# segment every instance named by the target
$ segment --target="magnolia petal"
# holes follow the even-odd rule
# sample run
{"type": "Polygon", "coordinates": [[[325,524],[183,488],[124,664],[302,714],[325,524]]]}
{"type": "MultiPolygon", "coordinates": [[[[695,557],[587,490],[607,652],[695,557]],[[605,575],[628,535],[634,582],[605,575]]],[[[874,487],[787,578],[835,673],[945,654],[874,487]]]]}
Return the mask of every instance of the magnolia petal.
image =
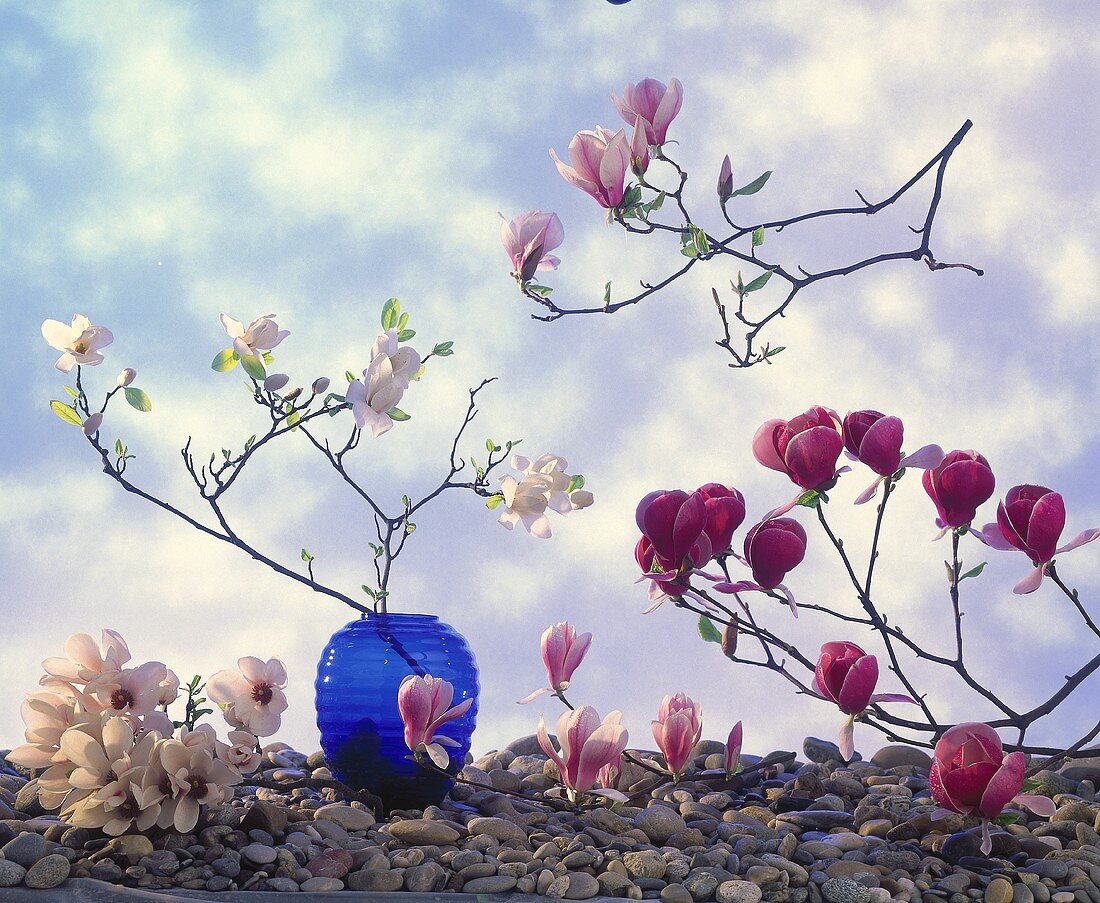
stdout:
{"type": "Polygon", "coordinates": [[[798,619],[798,606],[792,591],[783,584],[781,583],[774,588],[785,597],[790,608],[794,618],[798,619]]]}
{"type": "Polygon", "coordinates": [[[838,737],[838,747],[845,762],[849,761],[853,758],[854,752],[854,717],[849,717],[840,731],[838,737]]]}
{"type": "Polygon", "coordinates": [[[550,688],[542,687],[533,692],[521,700],[517,701],[517,704],[526,704],[547,693],[553,692],[550,688]]]}
{"type": "Polygon", "coordinates": [[[1015,547],[1005,539],[998,523],[995,522],[984,525],[982,528],[978,529],[972,527],[969,532],[986,545],[991,548],[1001,551],[1013,551],[1015,547]]]}
{"type": "Polygon", "coordinates": [[[982,854],[988,856],[992,850],[992,839],[990,831],[990,821],[983,818],[981,827],[982,837],[982,842],[980,848],[982,854]]]}
{"type": "Polygon", "coordinates": [[[1040,795],[1021,793],[1012,798],[1011,802],[1016,803],[1028,809],[1034,813],[1041,816],[1050,818],[1056,813],[1057,807],[1053,800],[1048,797],[1040,795]]]}
{"type": "Polygon", "coordinates": [[[855,505],[863,505],[875,497],[879,487],[886,477],[879,477],[853,501],[855,505]]]}
{"type": "Polygon", "coordinates": [[[941,463],[945,455],[941,446],[930,444],[922,447],[913,453],[901,459],[899,468],[909,467],[926,470],[933,469],[941,463]]]}
{"type": "Polygon", "coordinates": [[[912,704],[919,704],[917,701],[905,694],[886,693],[884,694],[875,694],[871,696],[870,703],[875,704],[885,702],[904,702],[912,704]]]}
{"type": "Polygon", "coordinates": [[[450,765],[450,757],[444,747],[437,742],[425,745],[425,750],[433,763],[440,769],[447,769],[450,765]]]}
{"type": "Polygon", "coordinates": [[[618,802],[625,803],[629,801],[629,797],[617,790],[605,788],[597,788],[588,791],[590,795],[608,799],[618,802]]]}
{"type": "Polygon", "coordinates": [[[1042,564],[1032,570],[1014,586],[1013,591],[1016,594],[1028,594],[1037,590],[1041,585],[1046,573],[1046,565],[1042,564]]]}
{"type": "Polygon", "coordinates": [[[1067,552],[1100,538],[1100,528],[1094,528],[1081,532],[1068,543],[1057,550],[1059,554],[1067,552]]]}

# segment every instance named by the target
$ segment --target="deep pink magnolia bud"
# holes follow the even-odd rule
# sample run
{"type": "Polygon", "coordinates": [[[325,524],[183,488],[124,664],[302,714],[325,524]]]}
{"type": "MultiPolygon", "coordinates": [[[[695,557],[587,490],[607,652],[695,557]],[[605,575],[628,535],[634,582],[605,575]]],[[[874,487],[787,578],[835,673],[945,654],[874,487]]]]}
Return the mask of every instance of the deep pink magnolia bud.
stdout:
{"type": "Polygon", "coordinates": [[[827,488],[835,479],[837,461],[844,447],[841,431],[841,422],[836,413],[826,407],[816,406],[790,420],[773,419],[766,422],[759,428],[753,440],[753,452],[758,462],[766,467],[785,473],[795,483],[804,489],[827,488]]]}
{"type": "Polygon", "coordinates": [[[660,145],[665,143],[669,126],[681,109],[683,88],[679,80],[674,77],[668,86],[652,78],[647,78],[637,84],[626,84],[621,101],[612,94],[612,100],[624,122],[633,126],[639,116],[643,121],[647,140],[650,145],[660,145]]]}
{"type": "Polygon", "coordinates": [[[728,778],[736,773],[739,766],[743,740],[743,731],[742,722],[738,721],[732,728],[725,745],[724,756],[724,767],[728,778]]]}
{"type": "Polygon", "coordinates": [[[1006,542],[1028,555],[1036,566],[1051,561],[1056,553],[1059,539],[1065,524],[1066,515],[1064,502],[1060,494],[1044,487],[1033,485],[1021,485],[1010,488],[1003,502],[998,506],[997,521],[1000,531],[1006,542]]]}
{"type": "Polygon", "coordinates": [[[647,141],[644,123],[639,115],[634,124],[634,129],[630,144],[630,156],[631,170],[640,178],[645,174],[649,164],[649,146],[647,141]]]}
{"type": "Polygon", "coordinates": [[[651,723],[654,738],[665,759],[669,771],[677,777],[682,774],[702,734],[702,705],[694,702],[682,692],[673,696],[664,696],[656,720],[651,723]]]}
{"type": "Polygon", "coordinates": [[[849,453],[880,476],[890,476],[898,470],[902,457],[901,449],[904,436],[903,424],[899,418],[871,410],[864,410],[849,413],[843,420],[843,434],[844,444],[849,453]]]}
{"type": "Polygon", "coordinates": [[[724,158],[721,167],[717,183],[717,192],[720,202],[724,204],[732,197],[734,189],[732,167],[728,153],[724,158]]]}
{"type": "Polygon", "coordinates": [[[955,450],[947,454],[939,465],[924,472],[923,483],[926,492],[935,504],[938,512],[937,524],[943,528],[955,528],[970,524],[975,517],[977,508],[992,496],[995,486],[995,477],[985,457],[973,450],[955,450]]]}
{"type": "Polygon", "coordinates": [[[837,704],[841,711],[849,715],[861,713],[867,708],[878,680],[878,665],[876,657],[865,653],[863,649],[851,642],[829,642],[822,646],[816,668],[814,682],[815,688],[820,695],[837,704]]]}
{"type": "Polygon", "coordinates": [[[989,725],[982,723],[963,723],[949,729],[937,742],[929,775],[929,789],[937,804],[950,811],[983,819],[983,835],[982,852],[988,855],[992,848],[992,840],[989,833],[989,820],[997,818],[1008,803],[1013,802],[1026,807],[1040,815],[1053,816],[1057,808],[1049,797],[1021,793],[1027,766],[1024,754],[1016,751],[1005,756],[1001,739],[989,725]]]}
{"type": "Polygon", "coordinates": [[[807,540],[807,535],[803,527],[794,519],[782,517],[765,520],[757,524],[747,534],[744,545],[745,559],[752,571],[754,580],[765,589],[773,589],[780,585],[788,572],[801,563],[805,555],[807,540]]]}
{"type": "Polygon", "coordinates": [[[630,164],[630,152],[623,129],[613,133],[597,125],[595,130],[578,132],[568,146],[571,166],[561,162],[554,150],[550,148],[550,154],[563,178],[568,182],[591,196],[604,208],[615,208],[622,202],[624,191],[624,180],[630,164]]]}
{"type": "MultiPolygon", "coordinates": [[[[679,567],[690,552],[696,566],[706,562],[696,560],[702,553],[700,541],[707,523],[707,515],[703,497],[699,492],[688,494],[680,489],[658,493],[650,493],[640,502],[636,512],[636,519],[644,535],[650,539],[655,554],[674,569],[679,567]]],[[[710,550],[709,536],[706,540],[706,552],[710,550]]]]}
{"type": "Polygon", "coordinates": [[[710,540],[713,553],[726,552],[730,547],[733,534],[745,519],[746,509],[743,495],[737,489],[716,483],[707,483],[696,491],[703,497],[706,514],[705,531],[710,540]]]}
{"type": "Polygon", "coordinates": [[[548,253],[559,247],[564,239],[564,229],[556,213],[543,213],[537,209],[518,215],[509,222],[499,213],[501,224],[501,241],[511,262],[515,276],[524,282],[532,278],[538,270],[555,269],[560,263],[560,259],[548,253]]]}

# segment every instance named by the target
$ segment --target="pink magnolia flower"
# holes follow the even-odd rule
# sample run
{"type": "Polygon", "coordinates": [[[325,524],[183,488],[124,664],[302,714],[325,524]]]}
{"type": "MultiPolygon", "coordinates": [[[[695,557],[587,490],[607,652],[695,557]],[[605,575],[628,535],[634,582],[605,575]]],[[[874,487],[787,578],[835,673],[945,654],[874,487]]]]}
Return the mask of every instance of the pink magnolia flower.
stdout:
{"type": "Polygon", "coordinates": [[[45,320],[41,327],[42,336],[53,349],[63,352],[54,365],[58,371],[69,373],[75,365],[95,366],[102,362],[104,358],[100,350],[113,342],[113,333],[105,327],[93,326],[88,317],[82,314],[75,314],[70,325],[51,319],[45,320]]]}
{"type": "Polygon", "coordinates": [[[131,658],[126,642],[116,631],[104,629],[101,642],[98,646],[93,638],[83,633],[71,635],[67,640],[64,647],[65,657],[49,657],[41,663],[46,674],[39,682],[44,686],[71,685],[85,685],[103,673],[119,671],[131,658]]]}
{"type": "Polygon", "coordinates": [[[864,712],[869,705],[884,702],[906,702],[916,704],[910,697],[899,694],[874,694],[879,672],[877,659],[852,642],[828,642],[822,646],[815,671],[814,688],[822,698],[833,702],[849,717],[840,732],[838,744],[842,755],[847,762],[854,755],[854,724],[856,717],[864,712]]]}
{"type": "Polygon", "coordinates": [[[406,745],[415,754],[425,753],[437,767],[444,770],[450,767],[450,757],[443,746],[458,746],[457,742],[446,736],[435,737],[436,731],[442,726],[463,716],[473,704],[473,697],[469,698],[452,707],[453,687],[448,681],[428,675],[423,676],[409,675],[403,680],[398,693],[398,708],[405,727],[404,734],[406,745]]]}
{"type": "Polygon", "coordinates": [[[164,664],[159,662],[147,662],[137,667],[103,673],[90,682],[81,696],[81,702],[91,710],[103,711],[126,719],[134,726],[140,725],[142,719],[154,712],[161,694],[161,683],[166,680],[167,670],[164,664]]]}
{"type": "Polygon", "coordinates": [[[790,420],[774,419],[765,422],[755,434],[752,445],[753,454],[761,465],[786,474],[794,483],[804,489],[819,489],[831,486],[837,475],[837,461],[844,446],[841,431],[841,421],[833,411],[824,407],[816,406],[790,420]]]}
{"type": "Polygon", "coordinates": [[[53,762],[53,755],[59,751],[61,735],[74,724],[75,712],[75,699],[50,692],[29,693],[21,705],[21,714],[25,727],[25,743],[10,751],[6,757],[10,762],[28,768],[48,768],[53,762]]]}
{"type": "Polygon", "coordinates": [[[225,763],[243,774],[251,774],[256,771],[261,762],[261,755],[258,749],[258,740],[253,734],[242,730],[233,730],[228,735],[229,743],[217,742],[215,747],[218,757],[225,763]]]}
{"type": "Polygon", "coordinates": [[[525,704],[547,692],[558,693],[568,689],[574,672],[582,661],[589,648],[592,638],[592,633],[577,634],[575,627],[567,621],[563,621],[546,628],[541,637],[541,653],[548,680],[548,686],[538,689],[519,702],[525,704]]]}
{"type": "Polygon", "coordinates": [[[652,145],[661,145],[665,143],[669,126],[681,109],[683,90],[681,82],[674,77],[668,86],[652,78],[647,78],[636,84],[627,83],[621,100],[612,95],[612,100],[623,120],[629,125],[634,125],[638,118],[642,119],[648,143],[652,145]]]}
{"type": "Polygon", "coordinates": [[[743,731],[742,722],[738,721],[732,728],[725,744],[724,757],[724,766],[727,777],[732,777],[739,769],[743,738],[743,731]]]}
{"type": "Polygon", "coordinates": [[[285,330],[280,330],[275,320],[277,315],[273,313],[263,315],[251,322],[247,328],[239,321],[223,313],[221,317],[221,322],[239,357],[249,357],[262,360],[264,350],[268,351],[279,345],[290,333],[285,330]]]}
{"type": "Polygon", "coordinates": [[[1033,485],[1019,485],[1010,489],[998,507],[997,521],[972,532],[985,544],[1001,550],[1019,550],[1028,555],[1035,568],[1016,584],[1013,591],[1018,594],[1027,594],[1038,589],[1055,555],[1062,554],[1100,538],[1100,528],[1089,529],[1081,532],[1069,542],[1059,548],[1058,543],[1065,524],[1065,507],[1062,495],[1045,487],[1033,485]]]}
{"type": "Polygon", "coordinates": [[[745,519],[746,509],[743,494],[735,488],[712,482],[699,487],[697,491],[703,498],[706,517],[704,529],[709,539],[713,552],[718,553],[729,550],[732,540],[733,534],[745,519]]]}
{"type": "Polygon", "coordinates": [[[977,507],[992,497],[995,486],[995,477],[985,457],[973,450],[954,450],[946,455],[938,466],[924,472],[923,483],[925,490],[936,506],[938,516],[936,522],[939,527],[946,530],[967,525],[974,519],[977,507]]]}
{"type": "Polygon", "coordinates": [[[625,177],[630,164],[630,152],[623,129],[613,133],[598,125],[595,130],[577,132],[569,146],[570,166],[561,162],[552,148],[550,152],[559,172],[566,181],[590,195],[603,207],[609,209],[617,207],[623,199],[625,177]]]}
{"type": "Polygon", "coordinates": [[[253,656],[246,656],[237,660],[239,671],[227,669],[216,672],[207,682],[206,691],[211,701],[224,706],[231,706],[236,723],[230,722],[236,727],[245,727],[257,737],[269,736],[277,732],[281,724],[281,713],[287,709],[287,700],[283,691],[287,684],[287,673],[284,663],[275,657],[265,662],[253,656]]]}
{"type": "Polygon", "coordinates": [[[734,188],[732,166],[728,153],[724,158],[720,170],[716,190],[719,197],[720,203],[724,204],[732,197],[734,188]]]}
{"type": "Polygon", "coordinates": [[[518,215],[509,221],[499,214],[501,221],[501,240],[513,267],[513,275],[522,283],[532,278],[537,270],[556,269],[561,259],[548,253],[559,247],[564,239],[564,229],[556,213],[543,213],[537,209],[518,215]]]}
{"type": "Polygon", "coordinates": [[[547,731],[544,718],[540,716],[537,731],[537,740],[544,753],[558,766],[562,782],[570,798],[592,790],[601,769],[610,764],[618,762],[626,746],[628,735],[626,728],[621,724],[621,712],[613,711],[601,721],[599,714],[591,706],[582,706],[573,711],[566,711],[558,719],[556,733],[560,751],[555,750],[547,731]]]}
{"type": "Polygon", "coordinates": [[[665,696],[659,709],[657,719],[651,723],[654,738],[665,759],[666,764],[675,780],[679,779],[691,757],[692,752],[701,738],[702,728],[702,706],[682,693],[678,693],[673,696],[665,696]]]}
{"type": "Polygon", "coordinates": [[[772,517],[753,526],[746,536],[744,546],[744,560],[752,570],[754,580],[764,589],[774,589],[781,586],[786,574],[802,562],[806,552],[807,535],[802,525],[792,518],[782,517],[772,517]]]}
{"type": "Polygon", "coordinates": [[[181,685],[179,678],[172,669],[167,669],[165,678],[161,682],[158,687],[157,705],[166,706],[171,704],[178,698],[181,685]]]}
{"type": "Polygon", "coordinates": [[[1026,771],[1026,759],[1022,752],[1014,752],[1005,756],[1000,736],[985,723],[964,723],[951,728],[937,741],[929,776],[930,790],[937,803],[947,811],[981,817],[983,835],[982,852],[988,855],[992,848],[988,822],[997,817],[1008,803],[1014,802],[1046,817],[1053,816],[1056,810],[1054,802],[1048,797],[1021,793],[1026,771]]]}
{"type": "Polygon", "coordinates": [[[363,378],[354,380],[349,385],[345,397],[351,408],[357,426],[361,429],[369,427],[376,438],[388,431],[394,422],[389,413],[401,400],[411,381],[420,370],[422,359],[417,351],[409,347],[398,348],[398,330],[390,329],[378,336],[371,350],[371,360],[368,368],[363,371],[363,378]]]}
{"type": "Polygon", "coordinates": [[[910,455],[902,457],[904,428],[901,420],[894,416],[887,416],[872,410],[862,410],[849,413],[844,419],[842,428],[845,449],[850,457],[863,463],[879,476],[856,500],[856,504],[864,504],[875,496],[879,485],[903,467],[933,468],[941,462],[945,454],[938,445],[927,445],[910,455]]]}

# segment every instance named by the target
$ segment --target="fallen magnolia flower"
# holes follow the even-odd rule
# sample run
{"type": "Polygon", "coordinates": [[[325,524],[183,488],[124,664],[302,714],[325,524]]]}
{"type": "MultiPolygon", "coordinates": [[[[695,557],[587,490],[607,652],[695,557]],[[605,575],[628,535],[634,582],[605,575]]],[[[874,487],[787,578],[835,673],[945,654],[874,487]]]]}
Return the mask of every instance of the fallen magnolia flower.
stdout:
{"type": "Polygon", "coordinates": [[[929,790],[942,809],[933,814],[933,820],[952,812],[979,817],[982,821],[982,853],[988,855],[991,851],[990,821],[997,818],[1009,802],[1016,803],[1042,816],[1052,817],[1057,807],[1049,797],[1021,793],[1026,774],[1027,760],[1021,751],[1005,755],[1001,739],[989,725],[982,723],[964,723],[948,729],[935,746],[929,777],[929,790]]]}
{"type": "Polygon", "coordinates": [[[41,330],[42,336],[53,349],[63,352],[54,365],[58,371],[69,373],[75,365],[95,366],[105,360],[100,350],[113,342],[113,333],[105,327],[93,326],[85,314],[74,314],[70,326],[56,320],[48,319],[42,323],[41,330]]]}
{"type": "Polygon", "coordinates": [[[867,653],[853,642],[826,642],[821,648],[815,671],[814,688],[821,698],[835,703],[841,711],[849,716],[839,733],[838,744],[845,761],[850,761],[854,753],[854,725],[856,718],[864,712],[869,705],[885,702],[904,702],[916,704],[915,700],[903,694],[874,694],[879,672],[876,656],[867,653]]]}
{"type": "Polygon", "coordinates": [[[902,447],[904,428],[902,421],[894,416],[887,416],[875,410],[860,410],[847,414],[842,425],[843,440],[846,452],[852,459],[861,462],[877,474],[878,478],[856,498],[855,505],[864,504],[874,497],[880,484],[902,468],[913,467],[927,470],[936,466],[944,459],[943,450],[937,445],[925,445],[909,456],[903,456],[902,447]]]}
{"type": "Polygon", "coordinates": [[[568,182],[591,196],[604,208],[613,209],[623,201],[625,177],[630,165],[630,152],[623,129],[613,133],[598,125],[594,130],[585,130],[577,133],[571,141],[568,150],[572,166],[562,163],[551,147],[550,154],[563,178],[568,182]]]}
{"type": "Polygon", "coordinates": [[[1065,507],[1062,495],[1043,486],[1019,485],[1010,489],[998,507],[997,522],[971,531],[978,538],[988,546],[1001,550],[1020,550],[1029,556],[1035,568],[1015,585],[1014,592],[1018,594],[1032,593],[1039,588],[1055,555],[1063,554],[1095,540],[1100,536],[1100,527],[1084,530],[1063,546],[1057,545],[1065,525],[1065,507]]]}
{"type": "Polygon", "coordinates": [[[651,723],[654,739],[665,759],[666,765],[676,781],[680,779],[702,734],[702,706],[681,692],[672,696],[666,695],[661,703],[656,720],[651,723]]]}
{"type": "Polygon", "coordinates": [[[976,509],[993,495],[995,484],[995,477],[985,457],[973,450],[955,450],[948,453],[938,465],[924,472],[923,486],[937,508],[936,524],[945,533],[952,529],[969,525],[976,515],[976,509]]]}
{"type": "Polygon", "coordinates": [[[640,119],[648,144],[658,146],[665,143],[669,126],[681,110],[683,95],[682,83],[674,77],[667,86],[654,78],[647,78],[636,84],[629,83],[625,86],[621,100],[612,94],[612,101],[625,123],[634,126],[640,119]]]}
{"type": "Polygon", "coordinates": [[[538,689],[520,701],[519,704],[525,704],[548,692],[559,694],[569,688],[573,673],[582,661],[589,648],[592,638],[592,633],[577,634],[575,627],[566,620],[545,628],[540,641],[542,659],[546,669],[548,686],[538,689]]]}
{"type": "Polygon", "coordinates": [[[454,686],[446,680],[429,676],[408,675],[401,683],[398,693],[398,707],[404,726],[404,737],[407,747],[418,757],[425,754],[438,769],[447,770],[450,766],[450,756],[444,746],[458,746],[457,741],[445,736],[436,736],[436,731],[445,724],[463,716],[473,704],[473,697],[469,698],[452,707],[454,686]]]}
{"type": "Polygon", "coordinates": [[[628,739],[628,732],[621,722],[621,711],[612,711],[602,721],[596,710],[589,706],[582,706],[574,710],[563,712],[556,725],[556,735],[561,752],[556,751],[548,735],[544,718],[540,716],[536,736],[541,749],[558,767],[562,783],[570,799],[575,801],[581,793],[594,793],[616,799],[625,797],[605,788],[598,791],[592,790],[602,768],[620,760],[628,739]]]}
{"type": "Polygon", "coordinates": [[[543,213],[537,209],[517,215],[510,222],[498,213],[501,221],[500,234],[502,243],[511,262],[515,278],[522,283],[532,279],[537,271],[556,269],[561,259],[549,253],[561,245],[564,238],[564,229],[556,213],[543,213]]]}

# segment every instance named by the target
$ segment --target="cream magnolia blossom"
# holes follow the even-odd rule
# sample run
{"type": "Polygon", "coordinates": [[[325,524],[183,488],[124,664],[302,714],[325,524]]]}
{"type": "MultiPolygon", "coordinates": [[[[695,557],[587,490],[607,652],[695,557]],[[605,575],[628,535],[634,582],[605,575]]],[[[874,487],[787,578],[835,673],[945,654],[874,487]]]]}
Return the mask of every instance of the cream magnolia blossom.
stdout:
{"type": "Polygon", "coordinates": [[[232,787],[241,782],[241,772],[216,757],[204,745],[188,746],[179,740],[171,739],[158,743],[158,788],[163,795],[157,824],[163,828],[172,828],[181,833],[189,833],[197,823],[201,805],[227,802],[233,798],[232,787]]]}
{"type": "Polygon", "coordinates": [[[237,769],[242,774],[251,774],[257,770],[261,762],[261,755],[258,749],[258,740],[256,736],[244,730],[233,730],[228,735],[229,743],[218,741],[216,745],[217,756],[225,763],[237,769]]]}
{"type": "Polygon", "coordinates": [[[100,350],[113,342],[113,335],[107,327],[93,326],[86,315],[75,314],[70,326],[56,320],[49,319],[43,322],[41,329],[42,334],[47,343],[55,349],[63,352],[54,365],[58,371],[69,373],[75,365],[95,366],[102,362],[104,358],[100,350]]]}
{"type": "Polygon", "coordinates": [[[166,706],[171,704],[178,698],[181,685],[179,678],[172,669],[167,669],[166,676],[158,686],[157,705],[166,706]]]}
{"type": "Polygon", "coordinates": [[[46,691],[28,694],[21,707],[21,714],[24,722],[26,743],[13,749],[5,756],[10,762],[28,768],[47,768],[52,764],[54,755],[59,751],[61,735],[73,725],[75,716],[75,699],[46,691]]]}
{"type": "Polygon", "coordinates": [[[94,639],[86,633],[72,634],[65,643],[64,657],[52,657],[44,660],[41,665],[46,673],[39,681],[42,685],[60,692],[73,692],[73,686],[85,685],[103,673],[119,671],[132,657],[124,639],[116,631],[103,629],[101,643],[97,645],[94,639]]]}
{"type": "Polygon", "coordinates": [[[88,684],[81,696],[82,704],[92,711],[99,710],[123,717],[136,724],[144,717],[153,714],[161,694],[161,684],[167,679],[167,667],[161,662],[148,662],[136,667],[101,674],[88,684]]]}
{"type": "Polygon", "coordinates": [[[269,351],[281,343],[290,333],[286,330],[280,330],[275,320],[277,315],[273,313],[263,315],[251,322],[247,328],[239,321],[223,313],[221,317],[221,322],[232,342],[234,351],[241,357],[262,358],[264,351],[269,351]]]}
{"type": "Polygon", "coordinates": [[[569,491],[574,478],[566,472],[567,462],[558,455],[544,454],[533,461],[521,455],[512,456],[511,465],[523,475],[519,480],[509,475],[499,478],[504,509],[497,521],[508,530],[513,530],[517,523],[521,523],[528,533],[539,538],[549,538],[552,534],[547,509],[563,515],[575,510],[587,507],[593,503],[592,493],[579,488],[569,491]]]}
{"type": "Polygon", "coordinates": [[[345,397],[351,408],[357,426],[361,429],[369,428],[375,438],[391,429],[394,421],[388,414],[401,400],[411,381],[419,372],[422,360],[418,352],[410,347],[399,348],[398,333],[397,329],[389,329],[378,336],[371,350],[371,360],[367,369],[363,371],[363,378],[354,380],[350,383],[345,397]]]}
{"type": "Polygon", "coordinates": [[[265,662],[253,656],[244,656],[237,661],[239,671],[223,670],[211,675],[206,685],[207,694],[214,703],[232,707],[232,721],[226,709],[228,723],[236,727],[245,727],[257,737],[271,736],[281,725],[280,714],[287,709],[287,700],[283,691],[287,683],[287,673],[282,660],[272,658],[265,662]]]}

